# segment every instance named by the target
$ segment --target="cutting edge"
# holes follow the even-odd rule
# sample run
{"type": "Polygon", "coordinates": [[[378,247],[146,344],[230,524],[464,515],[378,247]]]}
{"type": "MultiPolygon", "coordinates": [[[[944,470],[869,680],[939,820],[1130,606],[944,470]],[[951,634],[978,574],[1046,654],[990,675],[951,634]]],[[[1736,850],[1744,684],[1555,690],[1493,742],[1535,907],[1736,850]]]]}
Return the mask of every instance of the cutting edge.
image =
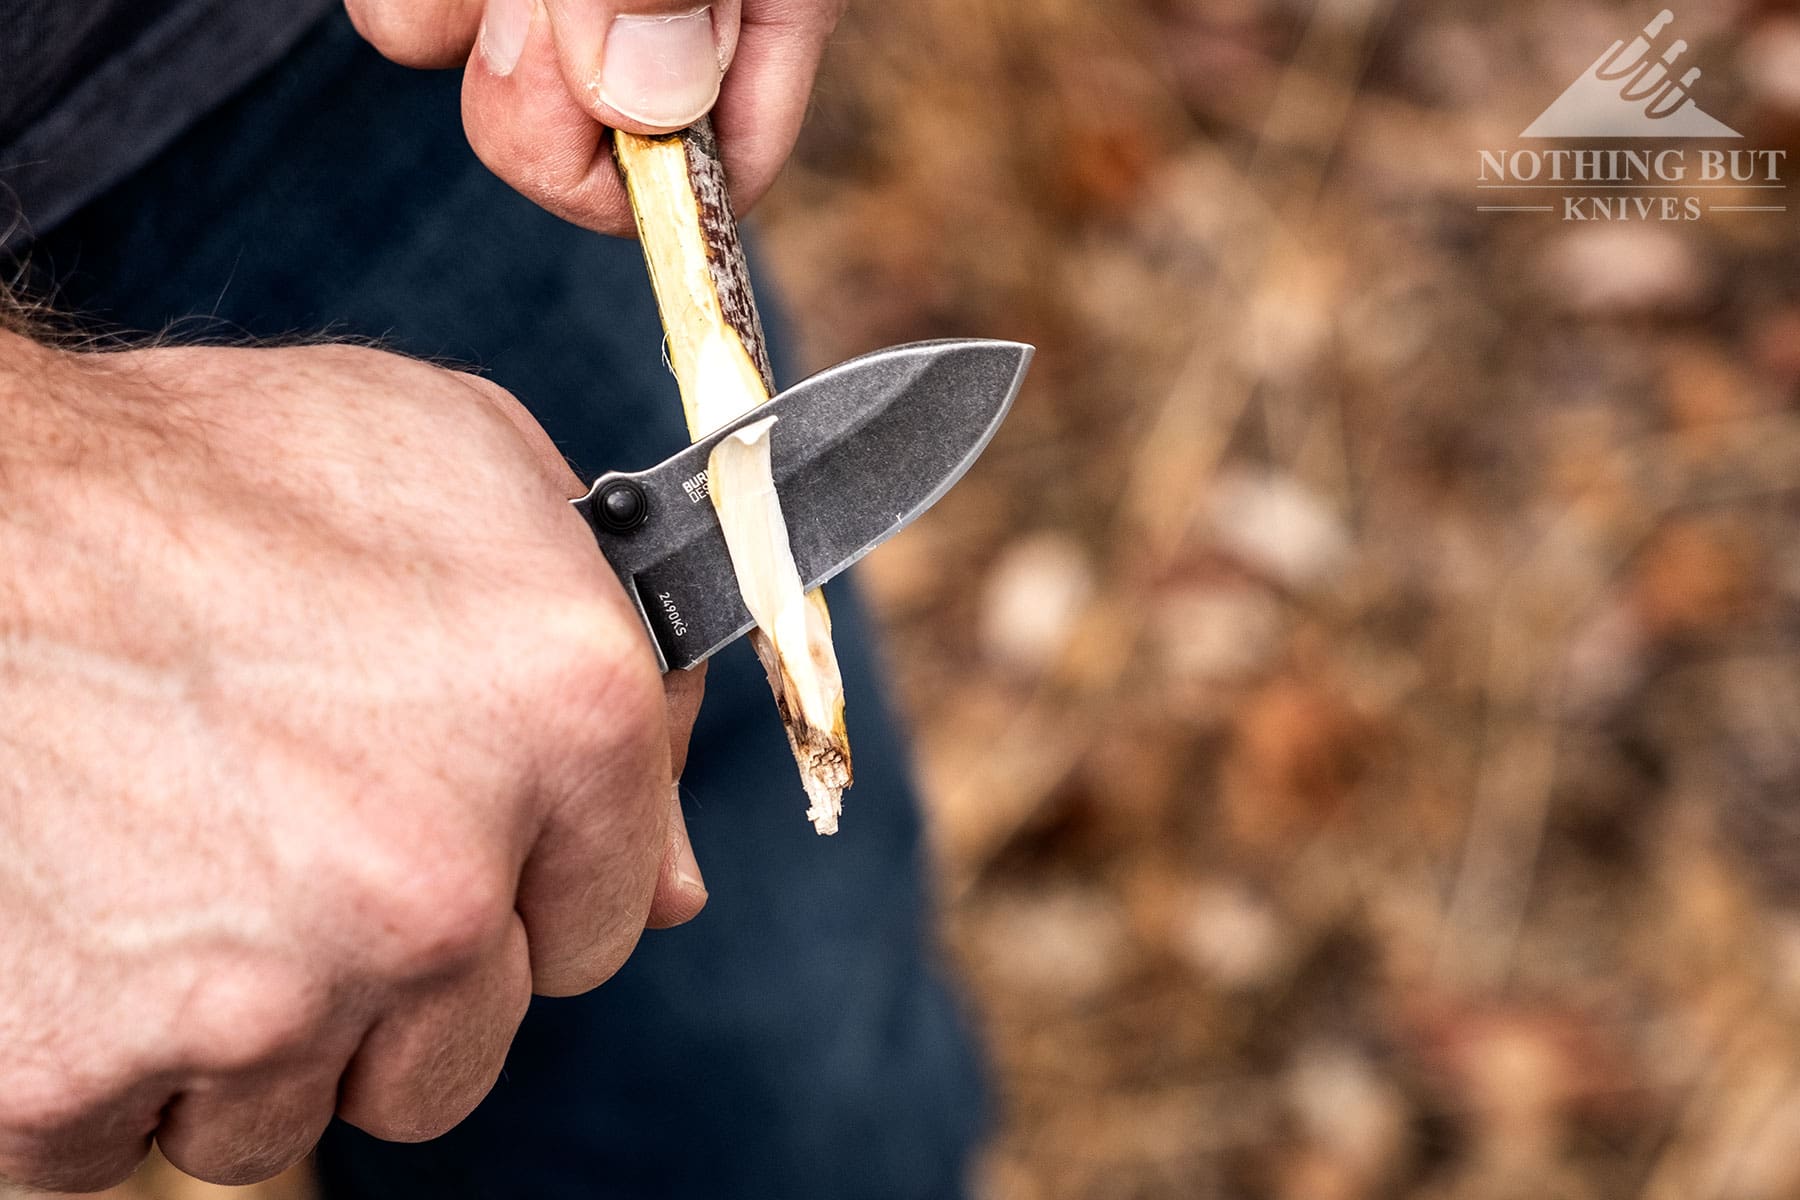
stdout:
{"type": "Polygon", "coordinates": [[[1035,347],[1030,344],[999,339],[939,339],[910,345],[920,347],[941,346],[953,344],[977,345],[994,350],[1009,347],[1019,352],[1019,358],[1007,391],[980,437],[967,453],[944,477],[940,483],[908,512],[902,515],[880,535],[814,578],[802,581],[807,591],[814,590],[831,580],[903,530],[937,503],[957,483],[961,480],[997,434],[1022,387],[1027,370],[1035,354],[1035,347]]]}

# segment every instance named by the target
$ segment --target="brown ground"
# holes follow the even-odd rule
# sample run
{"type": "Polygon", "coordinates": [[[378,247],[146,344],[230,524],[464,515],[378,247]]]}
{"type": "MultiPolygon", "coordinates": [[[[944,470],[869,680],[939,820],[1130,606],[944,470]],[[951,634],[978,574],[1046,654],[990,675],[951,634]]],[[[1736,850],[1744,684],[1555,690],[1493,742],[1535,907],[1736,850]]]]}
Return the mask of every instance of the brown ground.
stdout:
{"type": "MultiPolygon", "coordinates": [[[[763,212],[764,244],[817,365],[890,342],[945,335],[1013,336],[1042,348],[1014,417],[966,483],[860,572],[888,626],[897,688],[916,731],[944,881],[945,933],[997,1062],[1002,1118],[976,1180],[983,1200],[1718,1197],[1800,1197],[1800,230],[1795,213],[1709,214],[1697,222],[1564,223],[1553,214],[1476,214],[1478,149],[1503,146],[1602,49],[1654,15],[1654,6],[1266,0],[867,0],[847,20],[796,164],[763,212]]],[[[1702,103],[1756,145],[1800,152],[1800,16],[1772,5],[1684,2],[1677,31],[1697,46],[1702,103]]]]}
{"type": "MultiPolygon", "coordinates": [[[[1003,1116],[978,1182],[989,1200],[1185,1197],[1768,1197],[1800,1195],[1800,236],[1794,213],[1708,214],[1700,222],[1567,224],[1553,214],[1476,214],[1478,148],[1503,146],[1605,47],[1654,15],[1654,6],[1399,4],[1370,0],[917,0],[857,8],[837,49],[800,162],[764,217],[774,260],[820,363],[891,341],[959,333],[1019,337],[1042,348],[1017,412],[969,481],[863,574],[889,624],[898,689],[916,728],[945,880],[946,930],[998,1064],[1003,1116]]],[[[1706,67],[1701,100],[1755,145],[1800,151],[1800,16],[1686,3],[1676,24],[1706,67]]]]}

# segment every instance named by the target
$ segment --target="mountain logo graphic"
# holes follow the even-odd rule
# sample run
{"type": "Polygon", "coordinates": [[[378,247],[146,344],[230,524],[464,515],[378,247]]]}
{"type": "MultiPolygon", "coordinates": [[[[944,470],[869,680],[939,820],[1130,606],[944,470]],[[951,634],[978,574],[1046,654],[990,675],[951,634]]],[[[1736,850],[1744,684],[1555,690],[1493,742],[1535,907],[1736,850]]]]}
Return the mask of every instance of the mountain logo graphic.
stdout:
{"type": "Polygon", "coordinates": [[[1702,73],[1697,66],[1676,77],[1677,62],[1689,47],[1685,40],[1674,39],[1657,55],[1658,35],[1674,20],[1674,13],[1665,9],[1628,44],[1618,40],[1604,53],[1520,134],[1524,138],[1599,138],[1604,137],[1737,138],[1741,135],[1697,107],[1688,91],[1702,73]]]}

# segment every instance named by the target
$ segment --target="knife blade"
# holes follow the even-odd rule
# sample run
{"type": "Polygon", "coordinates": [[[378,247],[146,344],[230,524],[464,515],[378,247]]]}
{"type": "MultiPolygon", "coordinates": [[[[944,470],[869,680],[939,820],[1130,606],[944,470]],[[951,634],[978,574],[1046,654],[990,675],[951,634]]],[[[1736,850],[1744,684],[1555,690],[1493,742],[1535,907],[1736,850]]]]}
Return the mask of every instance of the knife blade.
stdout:
{"type": "Polygon", "coordinates": [[[748,631],[754,623],[743,603],[725,541],[706,489],[707,460],[717,443],[742,426],[774,416],[770,457],[796,563],[809,591],[834,577],[917,518],[961,478],[993,437],[1018,391],[1034,349],[1021,343],[976,338],[914,343],[874,352],[816,374],[647,471],[606,473],[573,505],[589,523],[602,552],[641,614],[664,671],[691,668],[748,631]]]}

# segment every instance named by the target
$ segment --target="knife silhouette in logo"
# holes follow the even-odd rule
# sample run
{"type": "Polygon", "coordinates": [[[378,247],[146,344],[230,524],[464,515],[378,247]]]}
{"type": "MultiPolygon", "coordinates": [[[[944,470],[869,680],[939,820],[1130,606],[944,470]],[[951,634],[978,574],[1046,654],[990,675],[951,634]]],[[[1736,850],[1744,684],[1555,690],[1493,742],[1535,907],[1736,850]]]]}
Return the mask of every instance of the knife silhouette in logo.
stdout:
{"type": "Polygon", "coordinates": [[[1675,39],[1658,54],[1655,46],[1664,29],[1674,20],[1674,13],[1664,9],[1629,42],[1616,41],[1520,135],[1533,138],[1651,137],[1737,138],[1741,135],[1698,108],[1689,92],[1703,72],[1696,66],[1675,78],[1676,63],[1690,48],[1685,40],[1675,39]]]}

